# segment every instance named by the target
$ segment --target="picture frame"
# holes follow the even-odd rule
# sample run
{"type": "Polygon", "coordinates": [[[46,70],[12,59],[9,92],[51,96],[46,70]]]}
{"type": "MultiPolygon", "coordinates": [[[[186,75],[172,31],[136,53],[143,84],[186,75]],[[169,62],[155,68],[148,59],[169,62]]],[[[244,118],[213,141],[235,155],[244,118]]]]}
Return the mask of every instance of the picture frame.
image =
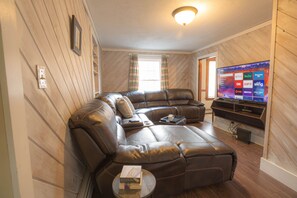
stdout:
{"type": "Polygon", "coordinates": [[[71,26],[71,48],[76,54],[80,56],[81,55],[82,39],[82,29],[78,21],[74,15],[72,15],[71,26]]]}

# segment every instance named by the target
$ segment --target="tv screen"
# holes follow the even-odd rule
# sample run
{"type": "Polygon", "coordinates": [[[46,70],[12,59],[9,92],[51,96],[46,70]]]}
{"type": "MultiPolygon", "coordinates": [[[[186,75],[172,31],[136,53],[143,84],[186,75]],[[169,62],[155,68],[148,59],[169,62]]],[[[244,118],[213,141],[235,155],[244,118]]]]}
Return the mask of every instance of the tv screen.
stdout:
{"type": "Polygon", "coordinates": [[[218,82],[217,91],[217,97],[223,98],[243,100],[259,102],[268,102],[268,90],[269,68],[269,61],[264,61],[260,62],[250,63],[246,64],[226,67],[217,68],[217,84],[218,82]]]}

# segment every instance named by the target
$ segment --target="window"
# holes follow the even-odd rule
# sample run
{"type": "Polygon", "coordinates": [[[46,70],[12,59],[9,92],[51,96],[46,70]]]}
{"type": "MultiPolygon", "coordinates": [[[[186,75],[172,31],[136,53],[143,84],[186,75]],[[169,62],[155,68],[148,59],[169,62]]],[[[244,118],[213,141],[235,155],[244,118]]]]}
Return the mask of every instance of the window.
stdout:
{"type": "Polygon", "coordinates": [[[139,71],[139,90],[148,91],[156,91],[160,90],[161,82],[161,57],[159,56],[140,56],[138,57],[139,71]]]}
{"type": "Polygon", "coordinates": [[[207,81],[206,94],[206,98],[209,99],[214,99],[216,94],[216,59],[214,58],[211,58],[207,59],[207,81]]]}

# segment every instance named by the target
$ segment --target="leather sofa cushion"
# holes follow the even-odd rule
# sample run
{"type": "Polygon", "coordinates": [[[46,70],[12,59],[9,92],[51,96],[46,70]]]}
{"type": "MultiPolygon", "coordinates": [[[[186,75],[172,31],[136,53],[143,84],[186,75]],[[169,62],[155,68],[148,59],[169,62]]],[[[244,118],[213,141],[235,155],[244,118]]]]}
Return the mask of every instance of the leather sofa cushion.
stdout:
{"type": "Polygon", "coordinates": [[[180,152],[179,148],[175,145],[169,142],[153,142],[148,144],[132,145],[120,145],[116,153],[115,157],[113,161],[116,162],[124,164],[147,164],[158,163],[175,160],[180,158],[180,152]]]}
{"type": "Polygon", "coordinates": [[[169,100],[169,105],[171,106],[184,105],[188,105],[189,101],[190,100],[169,100]]]}
{"type": "Polygon", "coordinates": [[[80,128],[84,129],[88,134],[101,149],[105,154],[114,154],[118,148],[117,133],[117,124],[116,119],[114,113],[108,104],[102,101],[94,99],[88,103],[75,112],[71,117],[69,121],[69,126],[71,129],[80,128]]]}
{"type": "Polygon", "coordinates": [[[157,140],[152,132],[149,127],[144,127],[146,128],[132,130],[127,132],[126,133],[127,144],[130,145],[134,145],[147,144],[155,142],[157,142],[157,140]]]}
{"type": "Polygon", "coordinates": [[[211,143],[203,142],[193,142],[181,143],[179,146],[184,156],[188,158],[188,157],[201,156],[211,156],[215,155],[232,154],[233,152],[233,150],[222,142],[221,142],[215,141],[217,142],[209,142],[211,143]]]}
{"type": "Polygon", "coordinates": [[[168,99],[167,101],[167,96],[165,91],[151,91],[149,92],[145,92],[145,98],[147,103],[147,107],[166,106],[169,106],[168,99]]]}
{"type": "Polygon", "coordinates": [[[167,89],[166,91],[168,99],[169,100],[193,100],[194,98],[192,91],[188,89],[167,89]]]}
{"type": "Polygon", "coordinates": [[[167,141],[178,145],[182,152],[185,157],[190,157],[207,155],[211,155],[230,154],[234,153],[234,150],[229,147],[215,138],[209,135],[203,131],[195,127],[191,126],[170,126],[157,125],[149,127],[149,128],[155,137],[157,141],[167,141]]]}
{"type": "Polygon", "coordinates": [[[205,142],[205,140],[199,136],[194,132],[186,126],[166,125],[167,126],[161,125],[157,125],[149,127],[152,132],[157,140],[158,141],[168,141],[174,143],[178,145],[184,142],[205,142]]]}
{"type": "Polygon", "coordinates": [[[145,98],[147,102],[150,101],[167,101],[167,96],[165,91],[148,91],[150,92],[145,92],[145,98]]]}
{"type": "Polygon", "coordinates": [[[169,106],[169,102],[167,101],[150,101],[152,102],[147,102],[147,107],[156,107],[165,106],[169,106]]]}
{"type": "Polygon", "coordinates": [[[135,108],[136,109],[141,108],[145,108],[146,106],[146,104],[145,95],[143,91],[132,91],[128,92],[122,92],[120,93],[124,96],[127,96],[130,100],[135,108]]]}
{"type": "Polygon", "coordinates": [[[203,109],[205,108],[201,109],[200,107],[192,106],[176,106],[176,107],[178,114],[179,115],[183,115],[188,119],[193,119],[198,118],[201,113],[205,113],[201,111],[205,110],[203,109]]]}

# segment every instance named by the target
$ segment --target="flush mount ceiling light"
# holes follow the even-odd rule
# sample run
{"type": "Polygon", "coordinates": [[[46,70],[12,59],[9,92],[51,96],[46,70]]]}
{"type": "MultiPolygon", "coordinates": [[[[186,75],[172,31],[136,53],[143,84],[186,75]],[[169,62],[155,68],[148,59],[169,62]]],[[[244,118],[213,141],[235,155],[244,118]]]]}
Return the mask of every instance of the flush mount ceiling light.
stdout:
{"type": "Polygon", "coordinates": [[[180,24],[185,26],[186,25],[192,22],[194,18],[198,11],[195,7],[188,6],[184,6],[176,9],[172,12],[172,16],[175,18],[176,22],[180,24]]]}

